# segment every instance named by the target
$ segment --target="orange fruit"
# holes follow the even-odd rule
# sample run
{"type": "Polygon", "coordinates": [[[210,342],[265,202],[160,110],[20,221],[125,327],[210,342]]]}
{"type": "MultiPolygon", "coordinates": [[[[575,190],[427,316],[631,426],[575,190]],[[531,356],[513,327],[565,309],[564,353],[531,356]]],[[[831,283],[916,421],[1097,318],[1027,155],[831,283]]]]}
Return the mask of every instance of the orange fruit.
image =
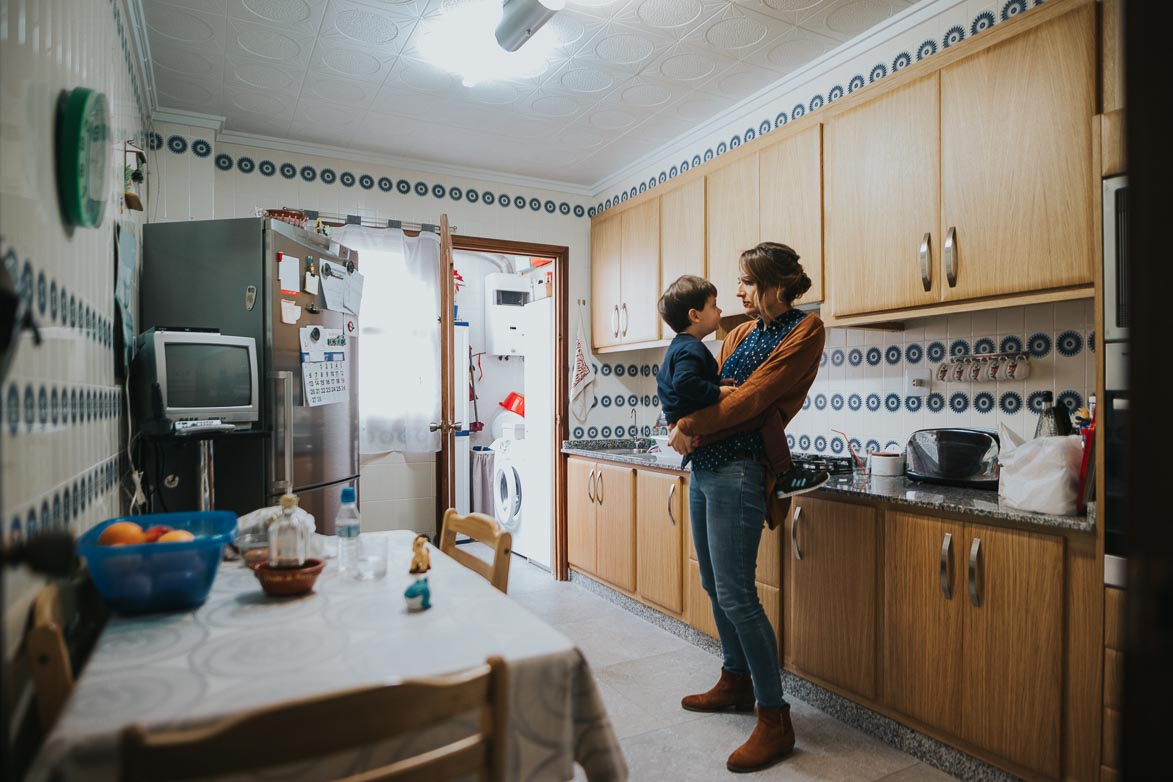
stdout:
{"type": "Polygon", "coordinates": [[[145,542],[145,536],[141,526],[133,522],[124,521],[115,523],[103,530],[98,539],[99,545],[131,545],[145,542]]]}
{"type": "Polygon", "coordinates": [[[160,537],[168,532],[172,531],[171,527],[164,525],[155,525],[145,530],[144,534],[145,542],[156,542],[160,537]]]}
{"type": "Polygon", "coordinates": [[[193,540],[195,536],[189,531],[180,529],[176,529],[165,533],[158,538],[157,542],[161,543],[174,542],[187,542],[193,540]]]}

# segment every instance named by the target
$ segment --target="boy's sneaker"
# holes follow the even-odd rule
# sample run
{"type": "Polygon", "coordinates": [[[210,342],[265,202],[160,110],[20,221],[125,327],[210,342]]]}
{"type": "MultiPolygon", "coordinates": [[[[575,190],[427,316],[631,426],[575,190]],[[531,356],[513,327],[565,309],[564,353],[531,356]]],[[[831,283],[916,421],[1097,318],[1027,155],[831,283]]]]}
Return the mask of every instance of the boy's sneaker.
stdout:
{"type": "Polygon", "coordinates": [[[796,467],[785,473],[781,473],[777,477],[775,488],[775,496],[780,499],[799,495],[813,491],[827,483],[830,477],[828,472],[820,470],[806,470],[796,467]]]}

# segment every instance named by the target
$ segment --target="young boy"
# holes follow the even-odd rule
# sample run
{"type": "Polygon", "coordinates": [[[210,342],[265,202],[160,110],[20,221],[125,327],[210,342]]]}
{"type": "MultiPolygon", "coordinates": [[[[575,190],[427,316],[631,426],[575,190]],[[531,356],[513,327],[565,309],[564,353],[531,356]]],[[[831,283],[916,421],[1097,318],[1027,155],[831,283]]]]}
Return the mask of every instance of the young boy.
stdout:
{"type": "MultiPolygon", "coordinates": [[[[659,311],[663,320],[677,333],[667,350],[657,377],[658,393],[666,421],[671,426],[687,415],[715,403],[735,390],[721,379],[719,367],[712,353],[702,344],[702,340],[718,328],[722,312],[716,305],[717,289],[710,281],[693,275],[684,275],[672,283],[659,300],[659,311]]],[[[829,475],[823,471],[807,471],[793,465],[781,415],[777,410],[772,409],[744,429],[760,429],[769,466],[777,475],[775,495],[782,498],[812,491],[828,481],[829,475]]],[[[685,456],[682,467],[690,460],[685,456]]]]}

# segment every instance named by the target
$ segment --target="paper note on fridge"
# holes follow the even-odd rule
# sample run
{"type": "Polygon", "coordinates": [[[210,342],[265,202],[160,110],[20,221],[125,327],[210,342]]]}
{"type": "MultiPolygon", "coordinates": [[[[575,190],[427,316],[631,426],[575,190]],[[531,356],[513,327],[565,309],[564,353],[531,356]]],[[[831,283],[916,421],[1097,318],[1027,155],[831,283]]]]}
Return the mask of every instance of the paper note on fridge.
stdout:
{"type": "Polygon", "coordinates": [[[362,273],[355,271],[348,275],[345,299],[345,308],[355,315],[360,315],[361,299],[362,301],[364,279],[362,273]]]}
{"type": "Polygon", "coordinates": [[[319,276],[308,271],[305,276],[304,285],[304,290],[311,295],[317,295],[319,288],[319,276]]]}
{"type": "Polygon", "coordinates": [[[279,253],[279,281],[281,292],[284,295],[298,296],[300,291],[300,258],[279,253]]]}
{"type": "Polygon", "coordinates": [[[327,308],[336,311],[345,311],[347,285],[347,281],[344,276],[336,276],[338,272],[328,273],[323,272],[319,277],[327,308]]]}
{"type": "Polygon", "coordinates": [[[283,299],[281,301],[281,321],[285,324],[294,324],[299,321],[302,313],[302,307],[295,302],[283,299]]]}

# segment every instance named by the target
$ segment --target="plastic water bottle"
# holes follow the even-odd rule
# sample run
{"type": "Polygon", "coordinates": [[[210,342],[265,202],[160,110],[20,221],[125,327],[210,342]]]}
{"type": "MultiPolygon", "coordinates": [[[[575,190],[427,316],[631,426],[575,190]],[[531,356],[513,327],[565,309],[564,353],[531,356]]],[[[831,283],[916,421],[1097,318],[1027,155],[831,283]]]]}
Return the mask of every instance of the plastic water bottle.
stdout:
{"type": "Polygon", "coordinates": [[[335,531],[338,542],[339,568],[342,573],[352,572],[356,567],[360,552],[359,538],[360,530],[360,516],[356,503],[355,490],[351,487],[347,487],[342,490],[341,501],[343,502],[336,518],[335,531]]]}

